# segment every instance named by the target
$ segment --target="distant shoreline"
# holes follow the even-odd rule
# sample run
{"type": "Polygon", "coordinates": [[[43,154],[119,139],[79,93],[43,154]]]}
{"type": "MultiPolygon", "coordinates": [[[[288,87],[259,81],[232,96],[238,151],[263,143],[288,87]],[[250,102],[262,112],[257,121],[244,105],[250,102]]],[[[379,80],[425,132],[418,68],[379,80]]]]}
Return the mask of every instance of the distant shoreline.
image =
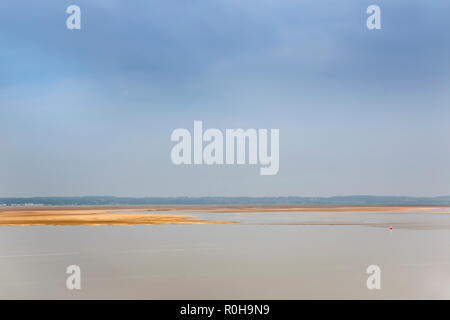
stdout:
{"type": "Polygon", "coordinates": [[[284,197],[142,197],[138,198],[128,197],[102,196],[60,197],[6,197],[0,198],[0,208],[7,206],[120,206],[159,205],[163,206],[184,205],[197,205],[201,206],[208,205],[221,205],[225,206],[238,205],[283,206],[377,206],[450,206],[450,196],[426,197],[388,196],[351,195],[349,196],[317,197],[286,196],[284,197]]]}

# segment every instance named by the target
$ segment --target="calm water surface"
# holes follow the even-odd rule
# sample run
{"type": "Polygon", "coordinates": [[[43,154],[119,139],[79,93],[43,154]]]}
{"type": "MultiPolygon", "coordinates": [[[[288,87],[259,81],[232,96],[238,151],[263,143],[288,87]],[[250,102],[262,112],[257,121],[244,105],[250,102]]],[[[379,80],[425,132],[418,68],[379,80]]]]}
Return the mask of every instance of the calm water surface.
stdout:
{"type": "Polygon", "coordinates": [[[348,299],[374,299],[401,298],[450,299],[450,215],[403,215],[385,214],[381,215],[312,213],[241,213],[192,213],[195,218],[236,221],[240,223],[224,225],[174,225],[134,226],[0,227],[0,298],[42,298],[78,299],[83,298],[168,299],[321,299],[337,298],[348,299]],[[66,290],[66,267],[73,264],[80,265],[82,272],[82,290],[66,290]],[[366,285],[366,267],[373,264],[380,266],[382,273],[381,290],[367,290],[366,285]]]}

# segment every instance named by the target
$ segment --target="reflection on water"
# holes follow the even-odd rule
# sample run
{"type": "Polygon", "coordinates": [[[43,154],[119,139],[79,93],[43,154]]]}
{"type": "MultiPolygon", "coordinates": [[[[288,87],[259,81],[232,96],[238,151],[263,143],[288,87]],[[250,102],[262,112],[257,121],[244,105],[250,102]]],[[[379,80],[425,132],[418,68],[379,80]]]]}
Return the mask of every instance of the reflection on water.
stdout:
{"type": "Polygon", "coordinates": [[[228,225],[191,225],[64,227],[0,227],[0,298],[124,298],[175,299],[249,299],[270,298],[274,299],[361,298],[450,298],[450,215],[341,214],[313,213],[238,212],[234,213],[196,213],[191,215],[204,219],[239,221],[241,223],[228,225]],[[65,288],[66,267],[72,264],[80,265],[82,272],[82,291],[70,291],[65,288]],[[366,267],[372,264],[380,265],[382,272],[382,290],[370,292],[366,287],[366,267]]]}

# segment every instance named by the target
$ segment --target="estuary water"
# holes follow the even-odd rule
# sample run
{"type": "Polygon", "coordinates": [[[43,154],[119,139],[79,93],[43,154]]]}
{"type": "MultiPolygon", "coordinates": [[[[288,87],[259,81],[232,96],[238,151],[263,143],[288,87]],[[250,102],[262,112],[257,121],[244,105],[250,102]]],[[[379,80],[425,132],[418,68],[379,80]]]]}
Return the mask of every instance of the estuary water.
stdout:
{"type": "MultiPolygon", "coordinates": [[[[233,224],[123,226],[70,226],[0,227],[0,299],[6,299],[270,299],[450,299],[450,214],[397,214],[386,212],[382,214],[339,214],[326,212],[236,212],[232,213],[190,213],[194,218],[237,221],[233,224]],[[66,285],[68,265],[78,265],[81,269],[81,290],[67,290],[66,285]],[[366,270],[369,265],[378,265],[381,270],[381,290],[369,290],[366,285],[367,276],[366,270]]],[[[186,214],[180,211],[163,213],[186,214]]]]}

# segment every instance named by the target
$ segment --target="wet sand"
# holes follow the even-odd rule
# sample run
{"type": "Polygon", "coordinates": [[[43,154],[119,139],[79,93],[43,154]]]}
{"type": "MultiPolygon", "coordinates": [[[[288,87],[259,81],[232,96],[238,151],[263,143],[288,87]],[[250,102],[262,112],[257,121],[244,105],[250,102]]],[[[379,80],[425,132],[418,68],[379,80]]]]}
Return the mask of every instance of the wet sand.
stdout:
{"type": "Polygon", "coordinates": [[[113,212],[117,210],[124,211],[136,211],[136,208],[102,208],[92,207],[76,208],[32,208],[28,209],[23,208],[12,208],[0,209],[0,226],[33,226],[56,225],[54,226],[73,225],[98,226],[105,225],[154,225],[177,224],[220,224],[233,223],[229,221],[217,221],[193,219],[193,217],[188,215],[170,214],[125,213],[113,212]]]}
{"type": "Polygon", "coordinates": [[[450,214],[450,212],[444,211],[450,209],[450,206],[231,206],[227,207],[211,206],[193,206],[191,207],[184,207],[172,208],[168,210],[182,210],[186,212],[199,213],[222,213],[245,212],[318,212],[316,213],[325,212],[331,214],[335,213],[342,214],[450,214]],[[424,212],[423,210],[429,210],[428,212],[424,212]]]}
{"type": "Polygon", "coordinates": [[[45,225],[88,225],[92,226],[109,225],[152,225],[175,224],[221,224],[234,223],[234,221],[225,221],[206,219],[197,219],[190,215],[178,213],[225,213],[248,212],[313,212],[327,214],[418,214],[449,214],[449,207],[417,206],[225,206],[125,206],[80,206],[78,207],[10,207],[0,208],[0,226],[22,226],[45,225]],[[150,212],[159,212],[150,214],[150,212]],[[167,211],[168,213],[161,213],[167,211]]]}

